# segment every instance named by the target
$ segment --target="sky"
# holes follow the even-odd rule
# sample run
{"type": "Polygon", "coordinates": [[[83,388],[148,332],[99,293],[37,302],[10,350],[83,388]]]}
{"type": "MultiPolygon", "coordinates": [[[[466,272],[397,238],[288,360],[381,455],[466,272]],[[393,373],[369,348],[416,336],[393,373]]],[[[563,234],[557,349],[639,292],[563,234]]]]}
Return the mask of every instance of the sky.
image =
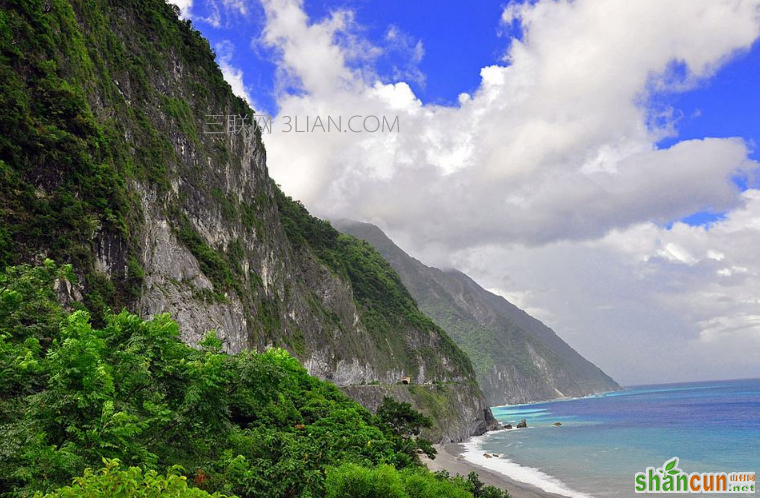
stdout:
{"type": "Polygon", "coordinates": [[[264,134],[270,172],[286,193],[303,201],[312,212],[327,219],[349,218],[376,223],[409,253],[431,266],[457,268],[548,324],[570,344],[620,382],[626,385],[760,376],[760,192],[757,182],[760,134],[760,0],[535,0],[520,2],[410,0],[180,0],[181,12],[210,40],[226,79],[256,110],[274,116],[272,134],[264,134]],[[398,133],[284,133],[285,117],[397,116],[398,133]]]}

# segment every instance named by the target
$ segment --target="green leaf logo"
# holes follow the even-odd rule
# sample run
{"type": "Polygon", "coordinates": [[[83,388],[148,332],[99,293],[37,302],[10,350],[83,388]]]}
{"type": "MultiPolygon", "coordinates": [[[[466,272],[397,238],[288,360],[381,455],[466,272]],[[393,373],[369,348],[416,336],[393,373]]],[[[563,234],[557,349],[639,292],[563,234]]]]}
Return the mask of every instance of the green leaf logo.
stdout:
{"type": "Polygon", "coordinates": [[[664,469],[668,474],[673,475],[677,474],[681,471],[676,469],[678,462],[678,458],[676,457],[671,460],[664,463],[664,469]]]}

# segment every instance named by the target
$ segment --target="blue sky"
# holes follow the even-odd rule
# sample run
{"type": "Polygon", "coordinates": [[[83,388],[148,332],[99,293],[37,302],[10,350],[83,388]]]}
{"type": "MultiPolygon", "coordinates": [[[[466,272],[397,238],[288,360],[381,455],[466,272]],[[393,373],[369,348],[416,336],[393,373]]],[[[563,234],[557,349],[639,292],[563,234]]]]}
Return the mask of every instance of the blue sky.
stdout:
{"type": "MultiPolygon", "coordinates": [[[[473,93],[480,83],[480,68],[494,64],[506,64],[503,58],[512,37],[522,38],[519,22],[506,27],[499,21],[505,4],[501,1],[480,1],[475,9],[469,2],[445,0],[330,1],[306,1],[303,6],[312,21],[319,21],[339,9],[351,9],[362,36],[377,46],[387,45],[386,35],[390,29],[396,29],[411,43],[422,42],[424,56],[416,65],[424,79],[405,78],[397,75],[396,68],[409,64],[409,52],[388,49],[374,63],[374,68],[384,82],[407,81],[418,98],[424,103],[456,106],[459,93],[473,93]]],[[[659,147],[666,148],[684,139],[699,139],[705,137],[743,137],[752,148],[750,158],[759,159],[760,153],[754,145],[760,142],[760,44],[756,43],[751,49],[737,55],[713,77],[702,81],[694,89],[684,92],[669,92],[658,95],[655,101],[658,106],[672,107],[678,118],[675,135],[658,142],[659,147]]],[[[256,43],[266,22],[264,10],[258,2],[246,2],[247,15],[217,6],[221,22],[218,27],[205,20],[212,16],[212,3],[200,1],[193,4],[194,25],[215,45],[230,41],[235,50],[229,59],[232,65],[243,70],[245,84],[251,91],[251,99],[270,112],[277,112],[275,53],[256,43]]],[[[693,225],[704,225],[722,218],[725,212],[704,210],[683,218],[684,222],[693,225]]],[[[745,178],[737,178],[736,183],[743,189],[747,187],[745,178]]],[[[665,224],[670,227],[674,219],[665,224]]]]}
{"type": "MultiPolygon", "coordinates": [[[[671,106],[682,116],[677,125],[677,136],[661,141],[658,146],[668,147],[679,140],[707,137],[743,137],[750,143],[751,149],[750,157],[756,160],[760,159],[760,90],[760,44],[755,43],[751,50],[738,55],[734,60],[719,71],[716,76],[704,82],[697,88],[687,92],[662,95],[660,100],[667,105],[671,106]]],[[[723,217],[723,212],[714,213],[702,211],[681,220],[692,225],[708,224],[723,217]]],[[[746,178],[737,178],[736,183],[743,189],[747,188],[746,178]]]]}
{"type": "MultiPolygon", "coordinates": [[[[425,77],[425,84],[409,81],[413,89],[422,102],[455,105],[459,93],[475,91],[480,82],[479,70],[484,66],[501,63],[512,36],[520,36],[520,29],[505,30],[499,21],[505,1],[479,1],[476,8],[466,2],[447,0],[388,0],[381,2],[365,1],[305,1],[304,8],[312,20],[322,19],[336,9],[349,8],[356,14],[356,23],[362,26],[364,37],[380,45],[389,28],[395,26],[412,38],[423,43],[425,54],[419,66],[425,77]]],[[[661,141],[660,146],[667,147],[679,139],[689,138],[741,136],[760,143],[760,44],[756,43],[750,51],[739,55],[709,80],[702,82],[698,88],[686,92],[663,95],[661,100],[683,115],[678,125],[678,137],[661,141]]],[[[247,85],[253,89],[254,98],[268,108],[275,109],[274,86],[275,65],[271,52],[255,46],[254,40],[260,35],[265,23],[264,11],[257,2],[247,3],[249,14],[245,17],[235,13],[222,14],[222,26],[215,27],[202,19],[211,15],[208,2],[198,1],[193,4],[195,27],[215,45],[228,39],[235,47],[234,64],[245,71],[247,85]]],[[[403,54],[391,53],[379,61],[377,69],[388,81],[392,81],[393,65],[404,65],[403,54]]]]}
{"type": "Polygon", "coordinates": [[[429,265],[458,268],[551,326],[573,346],[624,384],[760,376],[760,362],[744,354],[751,347],[760,348],[760,264],[760,191],[756,180],[760,158],[760,0],[531,0],[527,3],[408,0],[326,2],[321,0],[180,0],[200,31],[217,50],[219,62],[233,88],[247,93],[254,106],[277,117],[319,113],[399,116],[402,132],[394,135],[364,134],[273,133],[265,137],[270,175],[314,213],[325,218],[353,218],[378,224],[408,252],[429,265]],[[651,349],[671,339],[680,345],[676,357],[669,348],[651,349]]]}
{"type": "MultiPolygon", "coordinates": [[[[424,0],[420,1],[390,0],[382,2],[365,1],[343,2],[306,1],[303,7],[312,20],[318,21],[338,9],[351,9],[355,14],[357,24],[361,25],[364,36],[372,42],[382,44],[387,31],[394,26],[413,39],[422,41],[426,53],[418,68],[426,75],[425,85],[410,82],[416,94],[426,103],[455,104],[459,93],[474,91],[480,81],[479,72],[482,67],[499,62],[506,50],[509,40],[499,22],[503,2],[481,1],[476,10],[469,3],[448,0],[438,1],[424,0]]],[[[214,44],[227,40],[232,41],[237,49],[233,60],[235,65],[244,69],[248,77],[246,83],[256,89],[255,98],[267,108],[277,108],[273,95],[275,66],[269,51],[251,47],[251,41],[259,37],[265,23],[263,8],[256,2],[247,3],[249,13],[244,17],[236,13],[222,14],[222,25],[218,28],[202,20],[212,15],[209,2],[198,1],[193,4],[194,25],[214,44]]],[[[406,64],[405,54],[391,52],[380,60],[377,66],[379,73],[392,81],[393,66],[406,64]]]]}

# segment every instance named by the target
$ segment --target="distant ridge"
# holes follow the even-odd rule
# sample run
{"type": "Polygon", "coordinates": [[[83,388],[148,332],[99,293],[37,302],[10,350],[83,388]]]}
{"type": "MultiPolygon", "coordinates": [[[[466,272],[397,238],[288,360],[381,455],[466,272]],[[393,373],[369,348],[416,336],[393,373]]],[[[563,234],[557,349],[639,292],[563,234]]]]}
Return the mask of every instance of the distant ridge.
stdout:
{"type": "Polygon", "coordinates": [[[471,358],[481,388],[491,406],[531,402],[567,397],[575,397],[620,389],[619,385],[599,368],[584,358],[548,327],[505,299],[486,290],[465,274],[456,270],[445,271],[425,265],[407,254],[374,225],[347,220],[341,220],[333,223],[339,230],[369,242],[392,265],[424,313],[446,331],[471,358]]]}

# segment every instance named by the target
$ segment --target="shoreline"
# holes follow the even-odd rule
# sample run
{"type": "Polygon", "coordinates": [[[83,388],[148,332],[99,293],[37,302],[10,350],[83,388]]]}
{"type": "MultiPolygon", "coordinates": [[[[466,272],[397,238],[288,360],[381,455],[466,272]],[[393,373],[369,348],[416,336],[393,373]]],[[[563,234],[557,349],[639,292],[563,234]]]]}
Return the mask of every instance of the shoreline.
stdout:
{"type": "Polygon", "coordinates": [[[473,471],[477,473],[482,481],[487,485],[494,486],[508,491],[513,498],[566,498],[561,495],[546,492],[535,486],[517,481],[500,473],[481,467],[466,460],[462,455],[465,450],[462,443],[452,443],[443,445],[439,444],[433,445],[438,453],[434,461],[422,455],[421,461],[432,471],[447,470],[451,476],[460,475],[466,478],[469,473],[473,471]]]}
{"type": "MultiPolygon", "coordinates": [[[[612,390],[589,394],[583,396],[565,397],[560,397],[522,403],[499,405],[490,407],[492,411],[498,408],[520,408],[533,405],[558,402],[571,401],[596,398],[615,393],[618,393],[640,387],[647,387],[650,385],[643,385],[641,386],[620,386],[619,389],[612,390]]],[[[682,384],[689,384],[687,381],[682,384]]]]}
{"type": "MultiPolygon", "coordinates": [[[[434,472],[444,470],[448,472],[452,477],[458,475],[465,477],[471,472],[476,472],[484,484],[496,487],[507,491],[512,498],[566,498],[570,496],[547,491],[535,485],[517,480],[501,472],[474,463],[466,459],[463,455],[467,450],[464,445],[472,441],[473,435],[459,443],[436,444],[432,445],[437,451],[437,456],[433,461],[424,455],[420,455],[422,463],[426,465],[429,470],[434,472]]],[[[552,399],[514,405],[506,405],[491,407],[491,409],[506,408],[521,408],[532,405],[601,397],[614,393],[622,392],[631,389],[620,385],[617,389],[575,397],[560,397],[552,399]]],[[[488,431],[483,435],[499,431],[488,431]]],[[[588,496],[582,493],[577,493],[583,496],[588,496]]]]}

